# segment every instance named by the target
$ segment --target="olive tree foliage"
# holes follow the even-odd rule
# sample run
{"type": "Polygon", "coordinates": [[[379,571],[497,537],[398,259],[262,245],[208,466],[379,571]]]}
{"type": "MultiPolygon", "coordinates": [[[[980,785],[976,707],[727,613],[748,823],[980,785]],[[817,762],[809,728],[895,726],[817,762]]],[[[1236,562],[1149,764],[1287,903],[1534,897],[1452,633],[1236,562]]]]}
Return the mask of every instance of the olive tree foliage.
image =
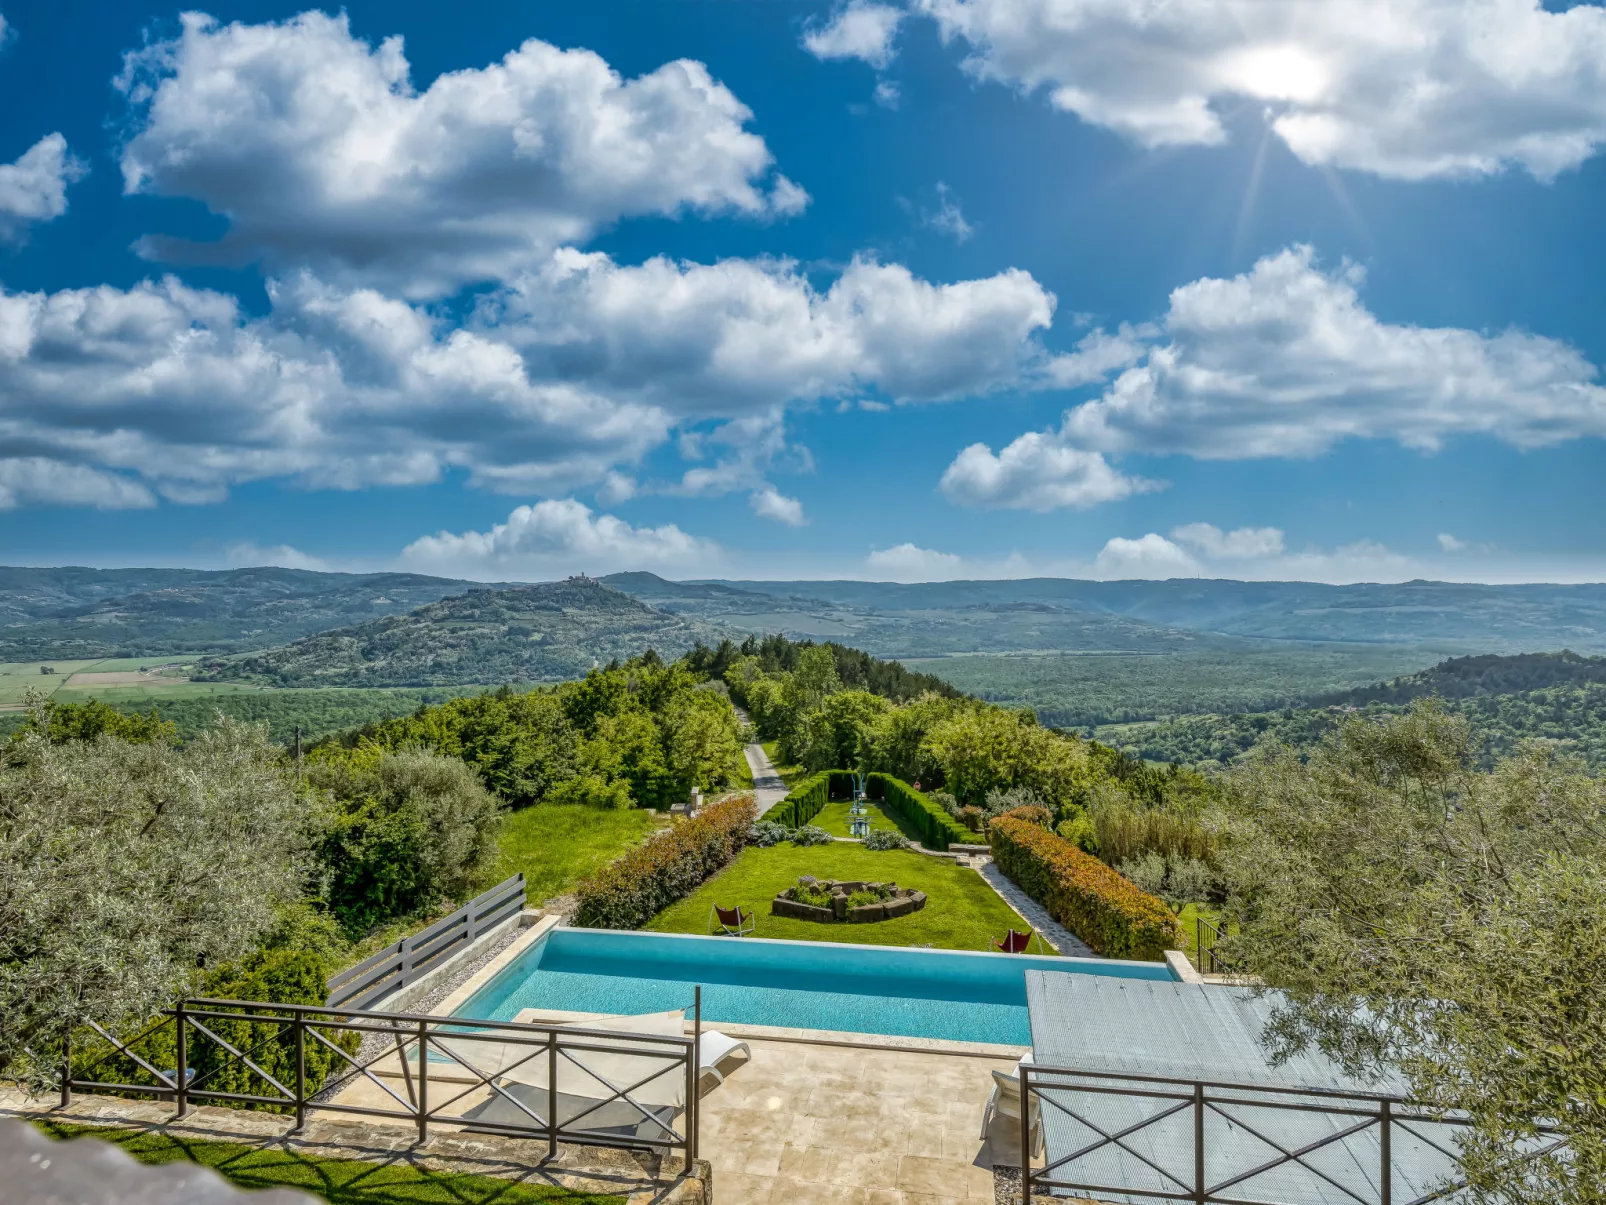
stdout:
{"type": "Polygon", "coordinates": [[[1357,1075],[1403,1073],[1413,1096],[1433,1109],[1467,1112],[1461,1159],[1475,1200],[1572,1205],[1606,1200],[1606,789],[1547,747],[1530,746],[1489,773],[1475,771],[1468,729],[1430,703],[1381,723],[1358,718],[1345,722],[1303,762],[1292,750],[1275,751],[1233,775],[1228,794],[1234,832],[1223,853],[1233,934],[1221,952],[1282,995],[1267,1037],[1278,1056],[1315,1046],[1357,1075]],[[1533,1158],[1539,1121],[1559,1126],[1571,1149],[1533,1158]]]}
{"type": "Polygon", "coordinates": [[[8,744],[0,768],[0,1019],[0,1073],[48,1081],[59,1065],[63,1039],[73,1027],[93,1020],[111,1031],[147,1016],[191,988],[204,969],[238,959],[251,951],[304,886],[307,814],[281,753],[267,742],[266,729],[224,720],[179,750],[161,741],[135,743],[104,733],[93,739],[51,743],[46,715],[8,744]]]}

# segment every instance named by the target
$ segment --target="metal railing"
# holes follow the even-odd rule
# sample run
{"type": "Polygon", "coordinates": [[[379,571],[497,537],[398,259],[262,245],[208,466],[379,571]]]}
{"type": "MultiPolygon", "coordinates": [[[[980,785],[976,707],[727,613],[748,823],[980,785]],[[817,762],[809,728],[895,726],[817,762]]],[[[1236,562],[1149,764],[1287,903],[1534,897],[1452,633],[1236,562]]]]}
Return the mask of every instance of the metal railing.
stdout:
{"type": "Polygon", "coordinates": [[[433,1124],[546,1142],[552,1158],[561,1143],[683,1153],[688,1165],[697,1157],[701,986],[694,988],[692,1035],[637,1034],[623,1031],[234,1000],[185,999],[126,1041],[91,1022],[96,1041],[68,1048],[60,1099],[65,1108],[75,1091],[151,1097],[174,1102],[176,1119],[185,1116],[192,1104],[215,1102],[293,1112],[297,1131],[314,1111],[409,1121],[423,1143],[433,1124]],[[338,1097],[361,1080],[372,1086],[365,1103],[339,1103],[338,1097]],[[377,1048],[361,1049],[365,1037],[379,1037],[377,1048]],[[308,1063],[334,1067],[327,1079],[308,1063]],[[112,1079],[97,1075],[111,1064],[112,1079]]]}
{"type": "Polygon", "coordinates": [[[1218,973],[1231,973],[1231,966],[1217,955],[1216,948],[1226,936],[1220,928],[1196,915],[1195,920],[1195,964],[1201,974],[1218,973]],[[1208,950],[1204,943],[1206,931],[1214,938],[1208,950]]]}
{"type": "MultiPolygon", "coordinates": [[[[1422,1205],[1450,1197],[1466,1186],[1459,1178],[1454,1129],[1469,1124],[1463,1117],[1430,1113],[1397,1096],[1178,1079],[1027,1065],[1019,1067],[1023,1203],[1033,1194],[1190,1202],[1196,1205],[1303,1205],[1307,1202],[1352,1202],[1356,1205],[1422,1205]],[[1045,1166],[1032,1168],[1033,1137],[1040,1133],[1045,1166]]],[[[1564,1146],[1553,1127],[1541,1126],[1539,1139],[1519,1157],[1536,1158],[1564,1146]]]]}
{"type": "Polygon", "coordinates": [[[364,1009],[427,974],[448,957],[471,944],[479,935],[519,914],[526,902],[525,880],[522,871],[476,897],[451,914],[385,948],[361,962],[328,979],[328,1006],[364,1009]]]}

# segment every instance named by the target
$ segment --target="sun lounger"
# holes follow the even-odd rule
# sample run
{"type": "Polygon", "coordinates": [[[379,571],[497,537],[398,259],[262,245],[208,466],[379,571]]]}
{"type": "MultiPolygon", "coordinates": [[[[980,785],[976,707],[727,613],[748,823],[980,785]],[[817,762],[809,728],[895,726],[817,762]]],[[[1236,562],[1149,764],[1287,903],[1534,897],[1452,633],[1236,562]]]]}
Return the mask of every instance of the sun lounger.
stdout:
{"type": "MultiPolygon", "coordinates": [[[[993,1070],[994,1087],[984,1110],[980,1136],[984,1139],[988,1137],[993,1121],[1002,1119],[1013,1125],[1012,1133],[1018,1134],[1021,1113],[1020,1064],[1031,1064],[1031,1054],[1021,1057],[1013,1074],[1000,1070],[993,1070]]],[[[1043,1136],[1038,1108],[1034,1100],[1031,1112],[1031,1140],[1034,1156],[1043,1149],[1043,1136]]]]}

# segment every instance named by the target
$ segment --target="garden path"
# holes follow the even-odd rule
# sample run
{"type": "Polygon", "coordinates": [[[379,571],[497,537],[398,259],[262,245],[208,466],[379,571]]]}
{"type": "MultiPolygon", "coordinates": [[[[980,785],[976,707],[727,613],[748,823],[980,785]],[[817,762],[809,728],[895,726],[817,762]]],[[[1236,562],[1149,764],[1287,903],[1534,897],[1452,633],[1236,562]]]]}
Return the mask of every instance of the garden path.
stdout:
{"type": "Polygon", "coordinates": [[[1042,906],[1005,875],[990,858],[977,868],[982,876],[1005,901],[1040,933],[1045,940],[1053,944],[1062,956],[1097,957],[1090,947],[1059,922],[1042,906]]]}
{"type": "Polygon", "coordinates": [[[754,796],[760,817],[787,796],[788,789],[759,743],[745,745],[744,752],[754,780],[754,796]]]}

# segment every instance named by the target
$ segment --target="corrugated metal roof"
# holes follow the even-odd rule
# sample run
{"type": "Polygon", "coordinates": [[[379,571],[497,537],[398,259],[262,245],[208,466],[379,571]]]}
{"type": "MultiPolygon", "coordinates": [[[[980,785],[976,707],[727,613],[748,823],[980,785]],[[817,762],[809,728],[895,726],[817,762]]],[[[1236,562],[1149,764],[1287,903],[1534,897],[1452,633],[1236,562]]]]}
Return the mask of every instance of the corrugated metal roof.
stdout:
{"type": "MultiPolygon", "coordinates": [[[[1210,1089],[1204,1114],[1205,1181],[1217,1198],[1294,1205],[1370,1205],[1381,1200],[1382,1158],[1380,1127],[1373,1118],[1275,1107],[1275,1103],[1319,1105],[1322,1099],[1256,1091],[1255,1087],[1397,1095],[1400,1082],[1360,1083],[1315,1051],[1273,1067],[1259,1038],[1276,999],[1245,988],[1100,978],[1032,970],[1026,977],[1035,1064],[1093,1072],[1248,1085],[1244,1090],[1210,1089]]],[[[1101,1187],[1100,1201],[1144,1202],[1133,1190],[1191,1195],[1194,1187],[1195,1113],[1190,1087],[1086,1079],[1073,1082],[1147,1090],[1177,1098],[1112,1095],[1070,1088],[1044,1088],[1039,1099],[1049,1161],[1071,1158],[1053,1178],[1101,1187]]],[[[1454,1178],[1454,1125],[1429,1121],[1396,1121],[1391,1124],[1391,1183],[1396,1205],[1430,1194],[1454,1178]]],[[[1364,1100],[1328,1101],[1325,1107],[1375,1112],[1377,1106],[1364,1100]]]]}

